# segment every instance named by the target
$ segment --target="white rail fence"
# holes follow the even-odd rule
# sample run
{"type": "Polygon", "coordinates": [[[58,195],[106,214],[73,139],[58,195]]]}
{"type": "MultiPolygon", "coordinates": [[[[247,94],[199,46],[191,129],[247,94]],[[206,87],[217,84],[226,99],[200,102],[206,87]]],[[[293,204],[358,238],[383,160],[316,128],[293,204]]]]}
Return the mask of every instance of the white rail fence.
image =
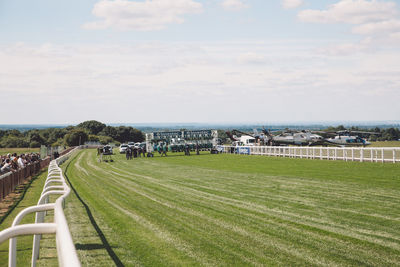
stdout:
{"type": "Polygon", "coordinates": [[[80,266],[80,262],[77,255],[76,251],[68,226],[63,210],[65,198],[70,194],[70,189],[66,182],[59,164],[67,160],[71,154],[75,149],[56,160],[51,161],[48,170],[48,175],[40,198],[37,205],[26,208],[19,213],[13,221],[12,226],[0,232],[0,244],[9,240],[9,262],[8,266],[15,267],[17,262],[17,236],[26,235],[34,235],[32,254],[31,266],[35,266],[39,255],[41,234],[55,234],[59,266],[80,266]],[[35,224],[29,224],[19,225],[22,219],[30,213],[36,213],[35,224]],[[50,210],[54,210],[54,223],[44,223],[45,213],[50,210]],[[49,203],[49,196],[62,195],[56,199],[54,203],[49,203]]]}
{"type": "Polygon", "coordinates": [[[246,146],[242,147],[228,146],[220,146],[218,149],[224,153],[254,155],[260,155],[295,158],[302,158],[326,160],[360,161],[361,162],[389,162],[393,163],[400,162],[400,147],[367,148],[361,147],[294,147],[286,146],[288,147],[280,146],[246,146]]]}

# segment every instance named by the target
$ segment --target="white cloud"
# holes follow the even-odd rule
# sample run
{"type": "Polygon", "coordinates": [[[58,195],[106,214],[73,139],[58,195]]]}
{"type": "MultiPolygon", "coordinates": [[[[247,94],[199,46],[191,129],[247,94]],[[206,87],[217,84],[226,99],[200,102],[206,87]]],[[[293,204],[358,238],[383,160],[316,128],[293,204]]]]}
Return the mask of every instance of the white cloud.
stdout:
{"type": "Polygon", "coordinates": [[[347,56],[355,54],[360,53],[366,52],[368,49],[368,45],[363,42],[361,43],[349,43],[337,45],[329,46],[317,49],[317,53],[330,56],[347,56]]]}
{"type": "Polygon", "coordinates": [[[302,0],[282,0],[282,5],[285,9],[289,9],[296,8],[302,5],[305,2],[302,0]]]}
{"type": "Polygon", "coordinates": [[[400,21],[398,18],[397,20],[393,19],[394,20],[389,20],[377,22],[363,24],[355,27],[352,29],[353,33],[364,35],[383,35],[387,34],[400,33],[400,21]]]}
{"type": "Polygon", "coordinates": [[[301,21],[317,23],[342,23],[359,24],[390,19],[397,15],[396,3],[392,2],[379,1],[375,0],[370,1],[364,0],[342,0],[337,3],[331,5],[325,10],[316,10],[310,9],[299,12],[298,17],[301,21]]]}
{"type": "Polygon", "coordinates": [[[237,11],[240,10],[247,8],[248,8],[248,5],[246,4],[241,0],[223,0],[221,4],[224,9],[229,10],[237,11]]]}
{"type": "MultiPolygon", "coordinates": [[[[181,43],[140,42],[130,45],[70,45],[46,44],[42,45],[20,44],[13,46],[0,45],[0,90],[4,100],[1,107],[5,110],[12,110],[16,104],[42,115],[31,118],[33,123],[79,122],[88,119],[96,119],[106,122],[203,121],[213,122],[218,121],[277,120],[364,120],[394,119],[400,108],[396,103],[400,96],[398,75],[400,56],[396,51],[386,51],[374,54],[354,55],[333,58],[315,53],[316,41],[302,42],[298,40],[278,40],[269,42],[233,42],[181,43]],[[340,110],[326,109],[326,98],[328,94],[331,102],[339,102],[350,108],[340,110]],[[231,105],[240,105],[240,112],[225,112],[231,105]],[[195,108],[207,103],[207,109],[195,108]],[[275,114],[271,118],[265,114],[275,114]]],[[[14,117],[4,117],[3,123],[23,123],[14,117]]],[[[358,48],[349,46],[336,53],[358,48]]]]}
{"type": "Polygon", "coordinates": [[[120,30],[126,30],[149,31],[164,29],[167,25],[176,23],[179,24],[184,22],[184,15],[189,14],[194,14],[202,12],[202,4],[192,0],[147,0],[140,2],[121,0],[112,1],[108,0],[103,0],[97,3],[96,3],[92,12],[97,17],[101,18],[103,20],[88,22],[82,26],[86,29],[97,29],[114,28],[120,30]]]}
{"type": "Polygon", "coordinates": [[[400,21],[398,8],[395,2],[374,0],[369,1],[365,0],[342,0],[334,4],[330,5],[326,10],[304,10],[298,13],[298,17],[301,21],[317,23],[338,23],[353,24],[352,33],[365,36],[364,40],[354,43],[350,43],[327,47],[318,50],[320,53],[324,53],[328,55],[348,55],[356,53],[365,52],[377,51],[381,48],[386,47],[395,47],[399,45],[400,41],[397,34],[400,33],[400,21]]]}
{"type": "Polygon", "coordinates": [[[257,54],[252,52],[248,52],[250,53],[245,53],[240,55],[238,58],[238,62],[242,64],[261,64],[266,63],[266,59],[264,55],[257,54]]]}

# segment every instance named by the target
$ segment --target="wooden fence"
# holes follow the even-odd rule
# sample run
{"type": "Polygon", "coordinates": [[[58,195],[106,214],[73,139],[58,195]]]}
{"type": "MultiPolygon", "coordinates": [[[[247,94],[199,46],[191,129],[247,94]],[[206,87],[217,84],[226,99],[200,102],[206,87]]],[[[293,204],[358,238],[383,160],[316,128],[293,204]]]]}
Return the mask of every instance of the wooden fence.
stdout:
{"type": "MultiPolygon", "coordinates": [[[[24,182],[27,178],[35,175],[39,173],[41,169],[48,167],[52,157],[45,157],[47,158],[29,164],[25,167],[14,172],[9,172],[0,176],[0,202],[9,194],[15,190],[17,186],[24,182]]],[[[73,146],[63,151],[60,155],[61,156],[67,153],[73,149],[73,146]]]]}

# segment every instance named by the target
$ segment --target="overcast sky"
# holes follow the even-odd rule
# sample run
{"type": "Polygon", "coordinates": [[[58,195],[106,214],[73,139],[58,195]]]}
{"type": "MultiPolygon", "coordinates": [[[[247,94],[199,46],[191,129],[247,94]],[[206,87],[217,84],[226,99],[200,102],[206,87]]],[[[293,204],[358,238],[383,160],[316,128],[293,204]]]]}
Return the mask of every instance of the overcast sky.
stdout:
{"type": "Polygon", "coordinates": [[[204,0],[115,0],[71,0],[67,1],[45,0],[0,0],[0,124],[45,123],[69,124],[94,119],[107,123],[186,122],[254,122],[377,121],[400,120],[400,1],[368,0],[204,0]]]}

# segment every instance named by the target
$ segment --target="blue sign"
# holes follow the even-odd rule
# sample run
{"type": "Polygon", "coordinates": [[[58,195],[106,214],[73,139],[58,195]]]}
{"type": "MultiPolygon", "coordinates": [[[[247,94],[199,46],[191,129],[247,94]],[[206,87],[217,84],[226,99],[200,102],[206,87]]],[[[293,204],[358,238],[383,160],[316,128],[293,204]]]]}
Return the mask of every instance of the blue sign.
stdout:
{"type": "Polygon", "coordinates": [[[237,147],[237,153],[239,154],[243,154],[250,155],[250,148],[248,147],[237,147]]]}

